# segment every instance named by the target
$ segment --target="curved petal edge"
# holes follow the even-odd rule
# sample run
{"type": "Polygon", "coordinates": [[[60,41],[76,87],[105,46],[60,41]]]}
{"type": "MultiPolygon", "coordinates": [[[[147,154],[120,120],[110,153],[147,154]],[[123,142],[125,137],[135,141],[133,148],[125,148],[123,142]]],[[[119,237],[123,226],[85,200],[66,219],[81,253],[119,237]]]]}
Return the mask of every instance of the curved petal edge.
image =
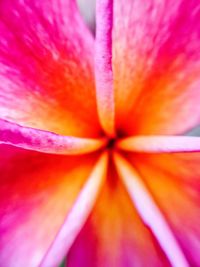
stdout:
{"type": "Polygon", "coordinates": [[[115,118],[114,109],[114,96],[113,83],[112,60],[112,37],[113,15],[113,0],[97,0],[96,9],[96,30],[95,63],[96,85],[97,101],[98,111],[101,124],[104,130],[108,135],[113,136],[115,135],[115,127],[114,122],[115,118]]]}
{"type": "Polygon", "coordinates": [[[200,150],[200,137],[188,136],[134,136],[132,137],[124,138],[117,143],[117,147],[123,150],[137,152],[157,153],[161,153],[165,152],[167,153],[180,152],[199,152],[200,150]]]}
{"type": "Polygon", "coordinates": [[[149,226],[157,240],[158,240],[161,247],[165,253],[171,263],[173,267],[189,267],[189,264],[182,251],[172,232],[160,210],[154,202],[151,196],[140,178],[137,173],[128,162],[119,155],[115,153],[115,162],[117,170],[128,191],[133,202],[141,217],[145,224],[149,226]]]}

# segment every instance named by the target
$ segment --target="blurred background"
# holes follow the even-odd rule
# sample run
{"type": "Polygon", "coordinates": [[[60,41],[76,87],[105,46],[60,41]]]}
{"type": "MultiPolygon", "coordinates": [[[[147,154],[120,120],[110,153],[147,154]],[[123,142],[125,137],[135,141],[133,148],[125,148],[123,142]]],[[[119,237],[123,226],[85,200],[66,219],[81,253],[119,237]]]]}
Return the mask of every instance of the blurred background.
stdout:
{"type": "Polygon", "coordinates": [[[94,34],[95,30],[95,6],[96,0],[77,0],[78,6],[79,4],[80,11],[85,20],[85,21],[89,27],[92,31],[94,34]]]}

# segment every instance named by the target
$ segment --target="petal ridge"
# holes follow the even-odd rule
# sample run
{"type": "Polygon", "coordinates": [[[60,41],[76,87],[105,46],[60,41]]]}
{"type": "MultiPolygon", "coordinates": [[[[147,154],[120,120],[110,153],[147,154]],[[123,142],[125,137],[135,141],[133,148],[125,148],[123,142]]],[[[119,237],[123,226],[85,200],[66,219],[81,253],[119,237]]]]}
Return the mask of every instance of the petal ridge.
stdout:
{"type": "Polygon", "coordinates": [[[96,11],[96,31],[95,62],[96,88],[98,112],[101,124],[106,133],[112,136],[115,135],[114,122],[115,118],[114,109],[114,99],[113,82],[112,59],[112,41],[113,7],[113,0],[97,0],[96,11]]]}
{"type": "Polygon", "coordinates": [[[129,135],[143,134],[163,134],[167,135],[178,134],[182,134],[192,128],[199,124],[200,119],[199,104],[199,81],[200,55],[199,51],[200,35],[199,18],[200,20],[199,4],[198,0],[191,1],[183,0],[174,1],[170,0],[157,1],[157,0],[147,1],[126,0],[126,5],[120,0],[114,1],[114,17],[113,68],[115,89],[116,95],[116,116],[117,128],[122,132],[129,135]]]}
{"type": "Polygon", "coordinates": [[[59,135],[51,132],[41,130],[28,127],[24,127],[17,124],[0,119],[0,144],[7,144],[31,150],[47,153],[69,155],[75,155],[87,153],[95,151],[103,147],[106,141],[103,139],[81,138],[77,137],[59,135]]]}
{"type": "Polygon", "coordinates": [[[92,209],[100,189],[106,176],[108,160],[108,154],[104,152],[100,157],[95,166],[92,172],[72,209],[70,213],[66,219],[62,227],[58,233],[55,239],[41,263],[40,266],[41,267],[57,266],[58,262],[62,260],[73,243],[76,237],[80,231],[88,217],[92,209]]]}
{"type": "Polygon", "coordinates": [[[128,151],[136,152],[155,153],[160,153],[167,152],[165,153],[186,152],[199,152],[200,150],[200,137],[190,136],[134,136],[126,138],[125,138],[121,140],[117,143],[118,148],[128,151]]]}
{"type": "Polygon", "coordinates": [[[145,224],[148,225],[159,242],[160,245],[163,250],[171,263],[173,267],[189,267],[189,264],[182,251],[171,230],[162,214],[159,209],[156,205],[152,200],[151,196],[145,187],[143,183],[139,177],[137,173],[127,161],[122,157],[118,154],[115,154],[114,158],[116,167],[119,174],[126,187],[128,192],[134,203],[137,210],[145,224]]]}
{"type": "Polygon", "coordinates": [[[84,23],[76,6],[76,0],[54,0],[50,1],[46,0],[42,1],[38,0],[33,1],[29,0],[24,1],[12,0],[1,0],[0,5],[0,113],[2,119],[9,120],[27,127],[35,127],[65,135],[73,135],[79,137],[99,137],[101,130],[98,120],[97,108],[95,94],[94,61],[94,38],[84,23]]]}

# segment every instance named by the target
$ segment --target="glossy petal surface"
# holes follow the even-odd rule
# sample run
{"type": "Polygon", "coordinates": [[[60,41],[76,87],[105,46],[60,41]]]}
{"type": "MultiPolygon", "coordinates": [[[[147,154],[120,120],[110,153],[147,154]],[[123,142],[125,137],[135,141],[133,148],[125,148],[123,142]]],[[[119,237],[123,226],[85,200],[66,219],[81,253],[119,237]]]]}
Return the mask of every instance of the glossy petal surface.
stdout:
{"type": "Polygon", "coordinates": [[[20,124],[26,126],[38,128],[51,131],[62,134],[69,135],[90,137],[98,136],[100,129],[98,122],[95,98],[95,92],[93,68],[94,41],[92,36],[84,24],[77,10],[76,5],[74,0],[54,0],[34,1],[30,0],[20,1],[3,0],[0,4],[0,117],[20,124]]]}
{"type": "Polygon", "coordinates": [[[86,267],[91,266],[98,267],[113,266],[117,267],[148,266],[162,267],[166,266],[170,266],[153,236],[151,232],[144,226],[119,178],[116,173],[112,170],[109,175],[92,213],[74,244],[68,256],[68,267],[86,267]]]}
{"type": "Polygon", "coordinates": [[[132,156],[132,162],[137,169],[144,180],[154,199],[164,214],[166,219],[170,225],[177,239],[180,246],[189,262],[190,266],[199,267],[200,265],[199,259],[200,239],[199,221],[200,215],[199,205],[200,171],[199,167],[200,161],[200,153],[190,153],[186,154],[178,153],[174,154],[150,154],[152,155],[139,154],[132,156]]]}
{"type": "MultiPolygon", "coordinates": [[[[0,212],[0,236],[0,266],[15,267],[29,266],[34,267],[38,266],[47,252],[75,202],[80,192],[87,180],[93,168],[98,155],[82,156],[58,156],[29,151],[5,145],[0,145],[0,153],[0,212]]],[[[59,253],[57,256],[59,261],[59,253]]]]}
{"type": "Polygon", "coordinates": [[[200,4],[198,0],[191,1],[183,0],[174,1],[170,0],[158,1],[159,0],[144,1],[128,0],[125,5],[123,1],[116,0],[114,6],[113,54],[113,66],[114,84],[116,95],[116,118],[119,130],[124,134],[132,135],[137,134],[173,134],[182,133],[195,126],[200,122],[200,108],[199,104],[200,98],[200,82],[199,78],[200,64],[200,55],[199,51],[200,39],[200,4]]]}

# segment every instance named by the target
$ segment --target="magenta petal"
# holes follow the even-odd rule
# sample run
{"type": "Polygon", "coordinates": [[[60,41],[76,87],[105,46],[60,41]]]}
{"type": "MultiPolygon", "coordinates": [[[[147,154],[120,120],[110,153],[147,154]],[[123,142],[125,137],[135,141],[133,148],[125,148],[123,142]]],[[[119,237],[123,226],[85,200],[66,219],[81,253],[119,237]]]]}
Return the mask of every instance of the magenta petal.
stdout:
{"type": "Polygon", "coordinates": [[[199,226],[200,218],[200,210],[199,206],[200,200],[200,153],[164,153],[160,154],[150,153],[130,153],[128,158],[140,174],[143,180],[158,206],[163,213],[175,237],[178,242],[180,247],[188,261],[190,266],[200,267],[199,251],[200,243],[200,230],[199,226]]]}
{"type": "Polygon", "coordinates": [[[53,266],[57,267],[57,263],[62,260],[69,250],[78,234],[81,230],[85,223],[96,201],[97,196],[99,192],[106,177],[107,172],[108,154],[103,154],[98,161],[88,179],[83,189],[79,195],[74,205],[64,223],[62,227],[58,233],[54,241],[49,249],[40,266],[45,267],[53,266]]]}
{"type": "Polygon", "coordinates": [[[5,121],[0,119],[0,144],[8,144],[27,149],[32,150],[48,153],[58,154],[73,155],[87,153],[94,151],[100,148],[107,142],[103,139],[96,139],[82,138],[67,136],[63,136],[53,133],[45,131],[20,126],[16,124],[5,121]]]}
{"type": "Polygon", "coordinates": [[[96,22],[97,26],[96,29],[96,45],[95,62],[96,84],[97,99],[98,111],[100,119],[102,126],[106,133],[112,136],[115,134],[114,123],[115,118],[114,113],[114,95],[113,84],[112,61],[112,37],[113,15],[113,0],[97,0],[96,15],[96,22]]]}
{"type": "Polygon", "coordinates": [[[124,134],[133,135],[144,135],[148,134],[167,135],[181,134],[200,124],[200,81],[199,77],[200,69],[200,55],[199,51],[200,43],[200,4],[199,0],[160,0],[144,0],[140,1],[134,0],[127,0],[125,4],[123,0],[114,0],[113,51],[113,75],[115,83],[116,101],[116,116],[117,126],[124,134]]]}
{"type": "MultiPolygon", "coordinates": [[[[0,241],[0,267],[20,267],[24,266],[33,267],[38,267],[43,259],[61,227],[71,211],[80,193],[88,179],[99,156],[96,154],[80,156],[73,156],[51,155],[22,149],[6,145],[0,145],[0,241]]],[[[59,258],[56,264],[59,265],[59,258]]],[[[68,233],[71,239],[70,231],[68,233]]],[[[85,211],[88,211],[86,206],[85,211]]]]}
{"type": "Polygon", "coordinates": [[[94,208],[87,221],[74,243],[67,256],[67,266],[70,267],[126,267],[140,266],[145,267],[171,267],[167,259],[156,240],[149,229],[144,225],[131,201],[125,188],[119,177],[110,163],[107,177],[94,208]]]}
{"type": "Polygon", "coordinates": [[[168,258],[170,262],[173,267],[188,267],[190,266],[187,260],[168,223],[166,220],[164,215],[146,187],[139,175],[131,165],[124,159],[120,155],[116,154],[115,159],[116,166],[120,176],[126,187],[135,206],[143,221],[152,231],[155,237],[158,241],[161,247],[168,258]]]}
{"type": "Polygon", "coordinates": [[[167,153],[178,152],[199,152],[200,150],[200,137],[184,136],[135,136],[131,137],[125,138],[121,140],[117,143],[118,148],[128,151],[137,152],[157,153],[161,153],[165,152],[167,153]]]}

